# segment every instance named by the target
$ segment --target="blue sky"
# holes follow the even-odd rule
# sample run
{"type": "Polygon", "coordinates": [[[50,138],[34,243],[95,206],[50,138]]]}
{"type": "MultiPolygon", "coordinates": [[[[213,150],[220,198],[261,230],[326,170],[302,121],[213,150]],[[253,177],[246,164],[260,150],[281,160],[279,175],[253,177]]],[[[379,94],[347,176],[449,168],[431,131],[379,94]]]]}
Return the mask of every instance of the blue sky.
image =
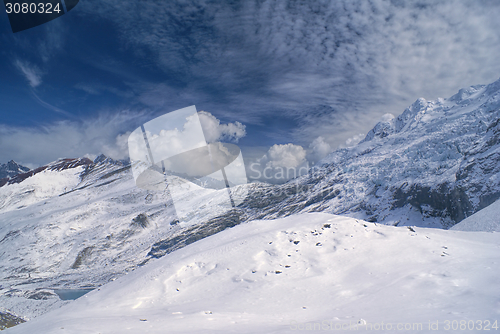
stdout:
{"type": "Polygon", "coordinates": [[[245,133],[238,142],[247,158],[256,159],[267,153],[265,163],[275,159],[273,165],[300,164],[306,159],[315,160],[335,149],[357,141],[386,113],[397,115],[420,96],[429,99],[450,96],[463,87],[490,83],[500,77],[500,2],[494,1],[218,1],[194,1],[80,0],[78,6],[62,17],[43,25],[14,34],[7,30],[6,14],[0,15],[0,116],[0,163],[13,159],[32,167],[61,158],[104,153],[116,158],[127,157],[126,140],[128,133],[144,122],[164,113],[192,105],[213,115],[223,124],[239,122],[245,126],[245,133]]]}

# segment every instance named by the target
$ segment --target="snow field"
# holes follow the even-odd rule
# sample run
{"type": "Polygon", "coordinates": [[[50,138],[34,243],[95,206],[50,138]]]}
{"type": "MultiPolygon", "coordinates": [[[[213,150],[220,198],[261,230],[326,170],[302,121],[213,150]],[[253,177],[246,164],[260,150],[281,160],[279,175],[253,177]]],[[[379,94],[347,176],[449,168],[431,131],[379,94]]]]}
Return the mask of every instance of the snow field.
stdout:
{"type": "Polygon", "coordinates": [[[345,217],[316,213],[298,215],[276,220],[254,221],[240,225],[199,241],[142,267],[59,309],[8,330],[13,333],[37,332],[44,333],[209,333],[213,332],[224,333],[288,333],[302,325],[327,321],[333,324],[419,323],[423,326],[419,333],[436,332],[428,329],[428,323],[438,321],[442,329],[446,320],[494,320],[500,318],[500,282],[497,278],[500,244],[498,233],[449,231],[423,228],[385,226],[345,217]]]}

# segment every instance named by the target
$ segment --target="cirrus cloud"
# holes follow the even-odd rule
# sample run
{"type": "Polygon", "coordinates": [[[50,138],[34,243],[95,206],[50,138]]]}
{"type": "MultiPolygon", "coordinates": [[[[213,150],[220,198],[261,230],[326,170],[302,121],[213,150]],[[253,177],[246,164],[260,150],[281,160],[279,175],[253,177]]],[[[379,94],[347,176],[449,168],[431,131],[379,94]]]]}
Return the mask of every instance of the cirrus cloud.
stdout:
{"type": "Polygon", "coordinates": [[[14,64],[17,68],[25,77],[32,88],[36,88],[38,86],[42,83],[42,72],[37,66],[30,63],[26,61],[22,61],[18,59],[14,63],[14,64]]]}

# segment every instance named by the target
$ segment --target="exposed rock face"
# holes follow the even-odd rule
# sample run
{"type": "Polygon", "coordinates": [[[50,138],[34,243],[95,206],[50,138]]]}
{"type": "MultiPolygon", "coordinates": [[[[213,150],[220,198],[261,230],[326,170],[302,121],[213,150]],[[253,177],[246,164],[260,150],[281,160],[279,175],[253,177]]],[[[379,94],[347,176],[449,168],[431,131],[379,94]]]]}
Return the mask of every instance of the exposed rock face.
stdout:
{"type": "Polygon", "coordinates": [[[3,330],[17,325],[24,322],[26,321],[22,318],[17,316],[7,311],[0,311],[0,330],[3,330]]]}

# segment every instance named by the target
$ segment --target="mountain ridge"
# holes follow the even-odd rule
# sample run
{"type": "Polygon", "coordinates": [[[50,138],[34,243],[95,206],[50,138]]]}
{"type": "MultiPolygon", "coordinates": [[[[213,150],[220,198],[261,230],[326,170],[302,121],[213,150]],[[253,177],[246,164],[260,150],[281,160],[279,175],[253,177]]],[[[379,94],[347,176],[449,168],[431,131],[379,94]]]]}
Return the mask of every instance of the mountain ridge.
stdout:
{"type": "Polygon", "coordinates": [[[391,225],[412,225],[430,227],[448,228],[492,203],[500,196],[500,79],[491,84],[472,86],[461,90],[450,98],[428,101],[422,98],[418,99],[400,115],[377,123],[362,141],[354,147],[337,150],[325,158],[306,175],[272,188],[263,185],[258,187],[257,193],[243,206],[251,219],[275,218],[296,213],[313,212],[325,212],[343,215],[391,225]]]}
{"type": "MultiPolygon", "coordinates": [[[[495,179],[500,170],[497,163],[500,159],[500,79],[488,85],[476,85],[461,89],[454,95],[446,99],[441,98],[431,101],[419,98],[398,116],[387,115],[369,131],[363,140],[355,147],[339,149],[322,160],[306,175],[279,186],[258,185],[248,186],[257,193],[241,206],[247,218],[274,218],[292,213],[322,211],[339,214],[345,214],[372,221],[394,224],[408,224],[448,228],[492,203],[500,197],[500,182],[485,182],[485,175],[495,179]],[[303,189],[287,195],[269,196],[270,191],[286,193],[294,187],[303,189]],[[268,207],[254,202],[274,203],[268,207]],[[414,217],[404,222],[404,216],[414,217]]],[[[100,164],[108,162],[126,167],[127,162],[114,160],[100,154],[93,162],[86,158],[69,161],[77,166],[81,164],[87,166],[82,178],[100,164]]],[[[8,181],[8,183],[20,182],[36,172],[30,171],[8,181]]]]}
{"type": "Polygon", "coordinates": [[[420,98],[397,117],[385,116],[356,147],[336,150],[307,174],[281,185],[254,183],[234,187],[235,192],[246,187],[249,196],[235,210],[209,218],[204,211],[214,209],[200,202],[187,222],[178,222],[170,193],[143,190],[136,187],[128,162],[115,160],[100,154],[94,161],[87,158],[60,160],[23,174],[0,188],[0,244],[7,250],[0,258],[0,276],[4,282],[0,288],[0,303],[15,313],[29,318],[59,306],[61,302],[54,293],[38,300],[39,292],[63,288],[89,288],[98,287],[138,267],[223,230],[251,220],[269,220],[301,213],[324,212],[388,225],[448,228],[500,198],[500,80],[492,84],[474,86],[461,90],[451,98],[429,101],[420,98]]]}

